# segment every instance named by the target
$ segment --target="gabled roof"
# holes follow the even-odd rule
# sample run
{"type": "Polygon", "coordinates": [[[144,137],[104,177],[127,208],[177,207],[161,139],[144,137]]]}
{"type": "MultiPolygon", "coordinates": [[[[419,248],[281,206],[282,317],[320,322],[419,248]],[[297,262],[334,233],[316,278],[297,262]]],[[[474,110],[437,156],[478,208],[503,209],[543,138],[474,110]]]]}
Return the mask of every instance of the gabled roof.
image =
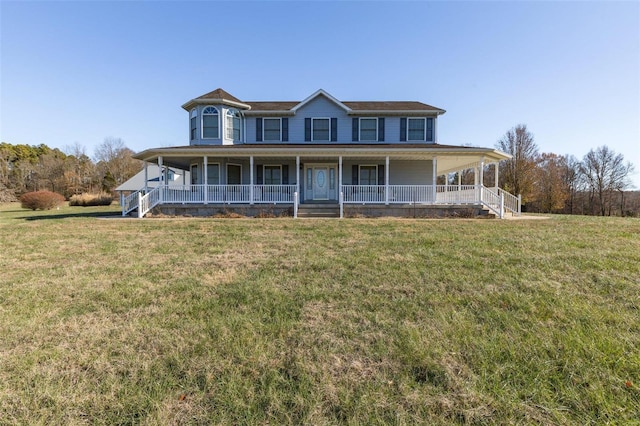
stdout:
{"type": "Polygon", "coordinates": [[[417,101],[340,101],[321,88],[302,101],[242,101],[222,89],[218,89],[193,99],[182,106],[186,110],[190,110],[193,106],[216,103],[229,105],[243,109],[250,115],[259,115],[263,113],[293,115],[301,108],[319,96],[323,96],[346,112],[350,115],[359,116],[370,114],[382,113],[399,115],[404,114],[416,114],[424,116],[424,114],[438,115],[445,114],[445,110],[417,101]]]}
{"type": "Polygon", "coordinates": [[[218,89],[193,99],[183,105],[182,108],[188,111],[195,105],[212,104],[223,104],[236,107],[243,109],[250,109],[251,107],[234,96],[230,94],[221,88],[218,89]]]}
{"type": "Polygon", "coordinates": [[[351,110],[351,109],[328,93],[322,89],[320,89],[299,103],[291,109],[294,113],[299,109],[316,98],[320,96],[324,96],[338,106],[348,112],[351,110]]]}

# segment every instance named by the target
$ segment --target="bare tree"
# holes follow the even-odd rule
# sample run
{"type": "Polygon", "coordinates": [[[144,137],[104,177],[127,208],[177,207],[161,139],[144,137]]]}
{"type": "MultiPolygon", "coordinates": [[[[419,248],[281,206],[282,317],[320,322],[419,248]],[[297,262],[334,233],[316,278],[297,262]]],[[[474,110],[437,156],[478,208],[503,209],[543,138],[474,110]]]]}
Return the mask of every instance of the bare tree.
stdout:
{"type": "Polygon", "coordinates": [[[574,214],[574,208],[576,196],[582,185],[582,176],[580,172],[581,163],[572,155],[565,155],[563,165],[564,169],[563,174],[564,186],[569,194],[567,194],[565,212],[567,209],[569,214],[574,214]]]}
{"type": "Polygon", "coordinates": [[[496,144],[497,148],[506,153],[510,154],[512,158],[501,163],[500,170],[500,181],[501,185],[505,190],[514,194],[521,194],[524,202],[531,198],[535,177],[536,160],[538,156],[538,148],[534,141],[533,134],[528,131],[525,124],[519,124],[508,131],[496,144]]]}
{"type": "Polygon", "coordinates": [[[141,170],[142,166],[142,162],[131,157],[135,153],[125,146],[124,142],[121,138],[107,137],[102,144],[97,147],[95,153],[95,158],[98,168],[102,171],[103,181],[108,182],[106,185],[109,190],[127,180],[141,170]]]}
{"type": "MultiPolygon", "coordinates": [[[[634,170],[633,165],[628,162],[625,164],[623,154],[617,154],[605,145],[589,151],[585,156],[581,165],[581,171],[591,195],[592,209],[594,209],[594,202],[597,201],[597,205],[600,215],[604,216],[611,213],[614,201],[614,194],[619,193],[622,197],[624,203],[624,190],[631,186],[629,178],[634,170]]],[[[620,210],[624,210],[623,204],[620,210]]]]}

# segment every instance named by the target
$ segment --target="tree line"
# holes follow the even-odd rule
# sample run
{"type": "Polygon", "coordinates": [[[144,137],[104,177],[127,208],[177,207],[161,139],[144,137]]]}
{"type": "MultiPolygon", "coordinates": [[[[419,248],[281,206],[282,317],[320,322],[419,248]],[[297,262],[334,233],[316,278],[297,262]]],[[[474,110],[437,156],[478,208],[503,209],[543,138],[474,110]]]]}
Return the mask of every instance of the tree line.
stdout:
{"type": "MultiPolygon", "coordinates": [[[[580,160],[572,155],[560,155],[553,153],[540,153],[533,136],[524,124],[519,124],[508,131],[496,144],[496,148],[511,155],[512,159],[500,163],[499,184],[503,189],[514,194],[521,194],[526,211],[532,212],[600,215],[640,216],[640,192],[632,192],[631,175],[635,172],[633,164],[626,162],[623,155],[617,153],[605,145],[592,149],[580,160]]],[[[486,178],[493,180],[489,173],[486,178]]]]}
{"type": "MultiPolygon", "coordinates": [[[[505,133],[496,143],[496,148],[511,155],[511,159],[500,163],[498,186],[513,194],[521,194],[525,211],[533,212],[602,215],[640,216],[640,192],[632,190],[630,178],[634,171],[634,166],[629,162],[625,162],[624,157],[605,146],[592,149],[580,160],[572,155],[560,155],[553,153],[540,153],[532,134],[524,124],[519,124],[505,133]]],[[[85,147],[76,144],[62,151],[42,144],[35,146],[0,143],[0,201],[12,201],[24,193],[44,189],[59,193],[67,198],[80,193],[110,192],[142,169],[142,162],[132,158],[133,153],[120,138],[108,137],[96,148],[93,158],[88,157],[85,147]]],[[[483,181],[486,187],[495,187],[493,166],[486,166],[483,175],[483,181]]],[[[465,184],[474,184],[473,171],[467,170],[461,174],[461,181],[465,184]]],[[[458,180],[456,176],[449,176],[453,185],[458,180]]]]}
{"type": "Polygon", "coordinates": [[[5,142],[0,143],[0,201],[13,201],[24,193],[41,190],[56,192],[68,198],[73,195],[85,193],[110,192],[142,169],[142,162],[132,158],[133,151],[126,147],[123,139],[110,137],[105,139],[96,149],[92,159],[87,153],[85,147],[77,143],[63,150],[48,147],[46,144],[32,145],[19,144],[15,145],[5,142]]]}

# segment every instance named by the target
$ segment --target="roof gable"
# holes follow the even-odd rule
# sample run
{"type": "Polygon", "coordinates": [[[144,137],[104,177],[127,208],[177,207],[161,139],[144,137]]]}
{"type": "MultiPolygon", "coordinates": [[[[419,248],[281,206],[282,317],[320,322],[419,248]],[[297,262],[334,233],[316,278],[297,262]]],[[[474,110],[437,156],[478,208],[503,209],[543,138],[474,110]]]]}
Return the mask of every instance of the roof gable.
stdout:
{"type": "Polygon", "coordinates": [[[234,96],[230,94],[221,88],[218,89],[193,99],[181,106],[183,109],[188,110],[196,105],[213,104],[223,104],[236,107],[243,109],[250,109],[251,107],[234,96]]]}
{"type": "Polygon", "coordinates": [[[323,96],[347,112],[351,111],[351,109],[343,103],[338,100],[327,92],[322,89],[315,92],[310,96],[304,100],[299,103],[291,109],[294,113],[301,108],[319,96],[323,96]]]}

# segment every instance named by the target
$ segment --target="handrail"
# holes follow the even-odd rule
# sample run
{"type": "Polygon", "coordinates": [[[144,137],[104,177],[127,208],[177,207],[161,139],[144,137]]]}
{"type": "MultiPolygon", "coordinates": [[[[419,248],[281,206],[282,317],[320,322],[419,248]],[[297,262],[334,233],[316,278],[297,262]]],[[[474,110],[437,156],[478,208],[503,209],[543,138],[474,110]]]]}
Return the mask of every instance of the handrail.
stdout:
{"type": "Polygon", "coordinates": [[[517,197],[501,188],[498,188],[498,195],[504,195],[504,205],[505,209],[509,211],[514,215],[520,215],[521,209],[521,201],[519,197],[517,197]]]}
{"type": "Polygon", "coordinates": [[[480,202],[487,207],[492,211],[498,215],[498,217],[502,219],[504,216],[504,196],[500,194],[500,196],[488,188],[481,185],[480,192],[480,202]]]}
{"type": "Polygon", "coordinates": [[[129,213],[137,208],[138,208],[138,194],[142,191],[136,191],[134,192],[123,199],[122,208],[122,216],[126,216],[129,213]]]}
{"type": "Polygon", "coordinates": [[[152,209],[157,205],[160,204],[160,187],[156,187],[143,196],[139,192],[138,207],[138,218],[142,218],[152,209]]]}

